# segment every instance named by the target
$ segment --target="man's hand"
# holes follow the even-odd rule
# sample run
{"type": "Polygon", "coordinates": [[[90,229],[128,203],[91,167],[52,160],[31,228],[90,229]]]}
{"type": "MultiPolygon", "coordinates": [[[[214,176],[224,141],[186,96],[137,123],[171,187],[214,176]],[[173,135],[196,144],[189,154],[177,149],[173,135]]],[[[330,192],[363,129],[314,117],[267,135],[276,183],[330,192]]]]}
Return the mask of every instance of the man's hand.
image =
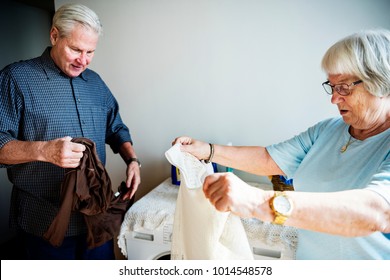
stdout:
{"type": "Polygon", "coordinates": [[[83,153],[86,148],[84,145],[77,143],[71,142],[71,137],[67,136],[67,137],[60,138],[45,142],[42,146],[41,153],[45,161],[49,162],[61,167],[66,168],[74,168],[79,166],[81,158],[83,157],[83,153]]]}

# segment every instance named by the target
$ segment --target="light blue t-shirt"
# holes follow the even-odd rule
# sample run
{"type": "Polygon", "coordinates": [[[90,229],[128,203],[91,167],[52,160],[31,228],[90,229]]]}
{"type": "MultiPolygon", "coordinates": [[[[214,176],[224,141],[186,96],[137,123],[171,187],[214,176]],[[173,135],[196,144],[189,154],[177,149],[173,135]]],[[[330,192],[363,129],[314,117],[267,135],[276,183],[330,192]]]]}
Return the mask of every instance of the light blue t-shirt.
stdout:
{"type": "MultiPolygon", "coordinates": [[[[295,190],[305,192],[332,192],[355,189],[369,189],[381,195],[389,204],[390,212],[390,129],[362,141],[352,138],[346,151],[341,154],[341,148],[350,140],[349,127],[341,118],[333,118],[321,122],[311,127],[306,131],[284,142],[266,147],[268,152],[277,164],[289,178],[293,178],[295,190]]],[[[299,230],[299,242],[297,254],[297,259],[390,259],[390,241],[383,233],[377,232],[365,237],[350,238],[304,230],[299,230]]]]}

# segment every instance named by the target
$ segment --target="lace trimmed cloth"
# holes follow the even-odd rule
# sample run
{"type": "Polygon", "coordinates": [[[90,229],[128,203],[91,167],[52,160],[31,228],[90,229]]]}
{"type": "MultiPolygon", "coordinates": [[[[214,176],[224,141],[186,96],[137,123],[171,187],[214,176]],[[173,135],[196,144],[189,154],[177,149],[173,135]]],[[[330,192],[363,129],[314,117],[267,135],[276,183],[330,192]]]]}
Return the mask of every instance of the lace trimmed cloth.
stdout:
{"type": "MultiPolygon", "coordinates": [[[[127,258],[126,235],[132,231],[138,231],[147,230],[149,231],[162,230],[165,225],[172,225],[174,221],[175,205],[177,198],[179,187],[171,183],[171,178],[168,178],[160,184],[141,199],[134,203],[125,215],[118,238],[118,245],[123,255],[127,258]]],[[[265,248],[269,250],[282,251],[280,259],[295,259],[296,246],[298,242],[297,231],[291,227],[276,225],[255,219],[241,219],[247,235],[249,242],[257,247],[265,248]]],[[[272,190],[272,185],[267,184],[249,183],[250,185],[264,189],[272,190]]]]}

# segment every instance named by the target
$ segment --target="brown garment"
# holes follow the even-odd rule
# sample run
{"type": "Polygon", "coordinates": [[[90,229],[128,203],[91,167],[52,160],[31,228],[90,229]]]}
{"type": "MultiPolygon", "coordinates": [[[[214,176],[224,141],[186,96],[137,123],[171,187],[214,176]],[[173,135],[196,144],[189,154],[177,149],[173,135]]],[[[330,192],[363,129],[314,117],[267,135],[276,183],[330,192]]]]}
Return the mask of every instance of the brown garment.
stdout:
{"type": "MultiPolygon", "coordinates": [[[[78,211],[84,214],[85,221],[88,229],[87,236],[87,243],[89,248],[97,247],[112,239],[119,231],[124,215],[133,202],[133,199],[124,201],[121,196],[115,197],[111,187],[111,181],[105,168],[99,159],[96,150],[95,143],[86,138],[73,138],[72,142],[84,144],[86,149],[78,167],[73,169],[68,169],[65,175],[61,188],[61,206],[55,218],[43,237],[49,241],[54,246],[61,246],[68,227],[71,211],[78,211]]],[[[123,182],[121,187],[126,187],[123,182]]]]}

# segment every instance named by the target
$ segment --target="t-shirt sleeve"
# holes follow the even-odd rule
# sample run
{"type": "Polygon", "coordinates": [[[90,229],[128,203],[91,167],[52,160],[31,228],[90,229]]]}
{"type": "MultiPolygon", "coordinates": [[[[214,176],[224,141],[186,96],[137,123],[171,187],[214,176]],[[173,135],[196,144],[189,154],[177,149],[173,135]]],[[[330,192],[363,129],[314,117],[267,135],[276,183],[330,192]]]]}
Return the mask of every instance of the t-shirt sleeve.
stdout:
{"type": "Polygon", "coordinates": [[[295,173],[298,168],[300,164],[307,154],[323,129],[327,124],[329,120],[325,120],[309,128],[305,131],[285,141],[265,147],[272,158],[283,172],[287,175],[288,178],[293,178],[295,173]]]}
{"type": "Polygon", "coordinates": [[[372,178],[371,182],[368,185],[366,189],[371,190],[377,193],[383,197],[389,204],[390,206],[390,153],[389,151],[385,160],[378,171],[372,178]]]}

